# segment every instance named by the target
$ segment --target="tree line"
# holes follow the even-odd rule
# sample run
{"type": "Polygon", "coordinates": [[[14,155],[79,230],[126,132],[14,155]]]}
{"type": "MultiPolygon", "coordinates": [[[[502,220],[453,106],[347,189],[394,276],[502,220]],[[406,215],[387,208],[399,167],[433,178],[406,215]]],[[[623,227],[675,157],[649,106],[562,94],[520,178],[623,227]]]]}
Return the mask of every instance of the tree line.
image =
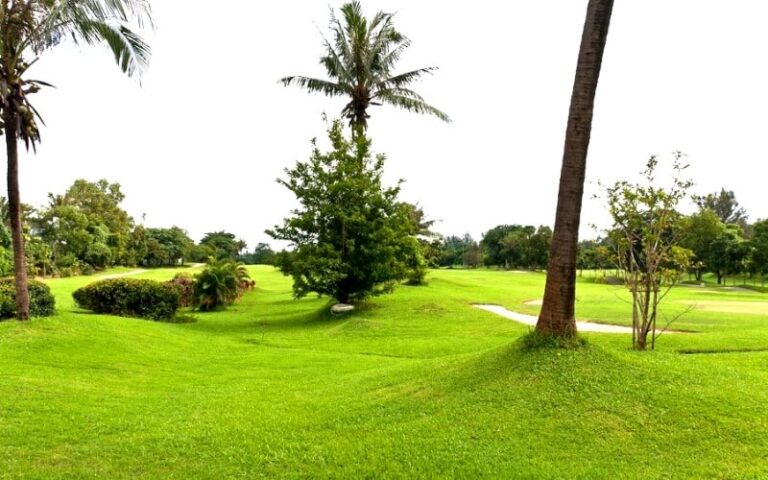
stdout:
{"type": "MultiPolygon", "coordinates": [[[[25,262],[28,273],[34,276],[69,276],[89,273],[114,266],[173,266],[188,262],[207,262],[211,260],[237,260],[249,263],[273,263],[275,254],[266,244],[259,244],[252,252],[248,252],[246,242],[227,231],[209,232],[197,243],[191,239],[185,230],[177,226],[154,228],[136,222],[121,206],[125,197],[118,183],[111,183],[104,179],[94,182],[78,179],[62,194],[49,194],[47,204],[41,207],[23,206],[23,233],[26,245],[25,262]]],[[[4,220],[0,225],[0,276],[13,274],[13,260],[7,200],[0,197],[0,215],[4,220]]]]}

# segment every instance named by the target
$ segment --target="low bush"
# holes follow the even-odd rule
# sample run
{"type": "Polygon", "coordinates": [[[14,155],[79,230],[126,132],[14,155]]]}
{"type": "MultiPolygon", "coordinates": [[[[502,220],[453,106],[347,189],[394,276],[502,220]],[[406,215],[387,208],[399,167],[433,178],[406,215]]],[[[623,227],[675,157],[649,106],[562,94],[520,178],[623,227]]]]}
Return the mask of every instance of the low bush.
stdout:
{"type": "Polygon", "coordinates": [[[226,307],[242,297],[245,293],[255,287],[255,283],[250,279],[246,269],[240,264],[226,260],[213,262],[208,265],[205,270],[196,275],[194,287],[194,307],[202,311],[209,311],[226,307]]]}
{"type": "Polygon", "coordinates": [[[101,280],[74,291],[73,296],[78,306],[99,313],[144,318],[155,320],[172,320],[180,304],[180,295],[175,287],[151,280],[120,278],[101,280]]]}
{"type": "MultiPolygon", "coordinates": [[[[55,299],[48,285],[36,280],[30,280],[28,283],[28,289],[30,300],[30,315],[34,317],[43,317],[53,315],[55,308],[55,299]]],[[[16,301],[15,282],[13,278],[4,278],[0,280],[0,320],[12,318],[16,318],[16,301]]]]}
{"type": "Polygon", "coordinates": [[[189,307],[193,306],[194,300],[194,291],[195,279],[190,275],[186,273],[179,273],[174,276],[172,280],[165,282],[165,284],[175,288],[179,295],[181,307],[189,307]]]}

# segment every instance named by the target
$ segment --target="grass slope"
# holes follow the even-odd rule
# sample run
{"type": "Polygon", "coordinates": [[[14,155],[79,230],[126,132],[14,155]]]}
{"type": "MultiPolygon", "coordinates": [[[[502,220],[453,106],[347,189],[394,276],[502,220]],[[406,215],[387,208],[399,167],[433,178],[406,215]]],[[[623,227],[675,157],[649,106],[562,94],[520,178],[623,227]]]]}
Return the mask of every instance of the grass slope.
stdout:
{"type": "MultiPolygon", "coordinates": [[[[662,337],[657,352],[640,353],[629,350],[627,335],[589,334],[590,348],[579,351],[521,351],[517,340],[528,328],[471,307],[471,302],[502,304],[513,310],[536,314],[537,307],[525,303],[541,297],[544,277],[540,274],[478,271],[434,271],[428,287],[402,287],[347,316],[331,317],[324,299],[291,300],[289,281],[268,267],[250,270],[259,287],[239,304],[222,313],[194,313],[197,323],[169,324],[89,314],[75,309],[69,293],[93,279],[79,278],[50,281],[58,299],[58,315],[50,319],[0,323],[0,478],[438,478],[768,478],[768,351],[768,312],[760,310],[768,297],[761,293],[696,287],[676,289],[669,297],[670,316],[703,302],[738,303],[737,314],[698,307],[682,317],[674,327],[701,333],[662,337]],[[756,304],[755,310],[745,314],[744,304],[756,304]]],[[[585,282],[579,284],[578,317],[627,325],[629,304],[622,288],[585,282]]],[[[160,279],[172,277],[173,270],[156,270],[138,276],[160,279]]]]}

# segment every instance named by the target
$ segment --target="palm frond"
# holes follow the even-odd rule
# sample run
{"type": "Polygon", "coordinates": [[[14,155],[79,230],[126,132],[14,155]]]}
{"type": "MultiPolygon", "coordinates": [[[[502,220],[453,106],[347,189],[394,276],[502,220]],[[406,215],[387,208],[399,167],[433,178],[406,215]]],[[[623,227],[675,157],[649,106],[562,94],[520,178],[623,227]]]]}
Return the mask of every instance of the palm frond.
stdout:
{"type": "Polygon", "coordinates": [[[116,61],[121,70],[130,76],[144,71],[148,65],[150,54],[149,46],[145,43],[141,37],[125,26],[119,25],[114,25],[104,22],[91,20],[81,22],[78,26],[80,35],[85,42],[92,43],[103,41],[109,46],[113,53],[116,61]]]}
{"type": "Polygon", "coordinates": [[[420,79],[426,75],[430,75],[439,68],[435,67],[426,67],[401,74],[391,77],[380,82],[379,84],[383,89],[400,88],[420,79]]]}
{"type": "Polygon", "coordinates": [[[384,103],[387,103],[411,112],[422,114],[426,114],[434,116],[446,122],[450,122],[451,121],[447,114],[423,101],[390,91],[381,91],[377,97],[384,103]]]}
{"type": "Polygon", "coordinates": [[[376,90],[372,95],[372,99],[381,98],[388,95],[395,95],[414,100],[423,101],[425,100],[421,95],[414,91],[410,89],[402,87],[390,87],[388,88],[381,88],[376,90]]]}
{"type": "Polygon", "coordinates": [[[350,93],[349,86],[324,80],[300,76],[283,77],[280,81],[286,86],[288,86],[293,84],[306,89],[312,92],[319,92],[329,96],[336,96],[349,95],[350,93]]]}

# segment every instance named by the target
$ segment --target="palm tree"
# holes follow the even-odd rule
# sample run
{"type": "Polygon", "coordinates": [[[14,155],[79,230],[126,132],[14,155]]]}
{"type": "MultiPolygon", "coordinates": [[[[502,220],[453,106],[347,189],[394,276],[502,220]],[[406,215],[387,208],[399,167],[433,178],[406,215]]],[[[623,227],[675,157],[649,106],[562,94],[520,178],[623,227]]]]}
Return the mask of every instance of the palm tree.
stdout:
{"type": "Polygon", "coordinates": [[[145,21],[152,21],[147,0],[0,0],[0,127],[5,135],[8,161],[8,199],[14,258],[14,270],[18,318],[23,321],[29,318],[29,303],[22,226],[21,204],[18,180],[18,140],[23,141],[27,149],[34,149],[40,138],[38,122],[43,123],[42,118],[27,98],[49,84],[42,81],[27,78],[28,69],[37,61],[42,53],[55,46],[68,37],[75,41],[90,44],[104,42],[110,47],[120,68],[128,75],[139,73],[148,63],[149,49],[142,39],[125,25],[129,20],[137,21],[140,27],[145,21]]]}
{"type": "Polygon", "coordinates": [[[589,0],[571,101],[566,134],[554,231],[550,251],[550,256],[543,304],[536,328],[537,333],[548,336],[571,337],[576,336],[575,309],[575,291],[577,244],[586,167],[586,160],[591,132],[594,102],[614,0],[589,0]]]}
{"type": "Polygon", "coordinates": [[[293,84],[305,88],[310,92],[319,92],[332,97],[339,96],[351,98],[342,111],[353,127],[366,128],[369,106],[374,105],[390,104],[412,112],[433,115],[446,122],[451,121],[446,114],[426,103],[422,97],[408,87],[413,82],[434,71],[436,67],[423,68],[400,74],[393,74],[393,68],[403,53],[410,45],[410,41],[395,29],[393,22],[393,14],[380,11],[369,22],[363,15],[359,1],[352,1],[341,6],[343,21],[338,20],[332,10],[330,26],[333,36],[333,42],[323,38],[327,52],[320,60],[330,80],[325,80],[299,76],[286,77],[280,80],[286,86],[293,84]]]}

